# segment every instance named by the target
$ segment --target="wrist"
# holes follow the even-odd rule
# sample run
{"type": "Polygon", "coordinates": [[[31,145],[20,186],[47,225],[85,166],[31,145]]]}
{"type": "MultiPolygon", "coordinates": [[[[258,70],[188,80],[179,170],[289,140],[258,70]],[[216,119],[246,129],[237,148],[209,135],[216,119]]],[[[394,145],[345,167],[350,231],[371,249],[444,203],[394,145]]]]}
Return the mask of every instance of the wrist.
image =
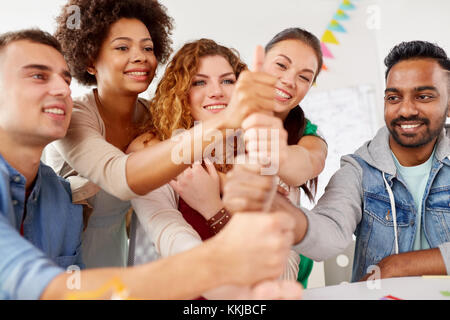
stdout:
{"type": "Polygon", "coordinates": [[[208,207],[204,206],[201,211],[199,211],[206,220],[209,220],[215,216],[224,206],[221,200],[219,198],[219,200],[212,203],[208,207]]]}
{"type": "Polygon", "coordinates": [[[207,223],[212,232],[216,234],[228,223],[231,218],[231,214],[223,207],[211,218],[207,221],[207,223]]]}
{"type": "Polygon", "coordinates": [[[214,117],[208,120],[204,121],[206,131],[207,130],[209,129],[214,130],[222,130],[225,138],[225,132],[224,130],[228,128],[227,116],[226,115],[222,117],[214,117]]]}
{"type": "Polygon", "coordinates": [[[380,268],[380,274],[381,278],[389,278],[396,277],[402,274],[403,269],[399,263],[402,260],[397,256],[399,255],[393,255],[383,258],[378,265],[380,268]]]}

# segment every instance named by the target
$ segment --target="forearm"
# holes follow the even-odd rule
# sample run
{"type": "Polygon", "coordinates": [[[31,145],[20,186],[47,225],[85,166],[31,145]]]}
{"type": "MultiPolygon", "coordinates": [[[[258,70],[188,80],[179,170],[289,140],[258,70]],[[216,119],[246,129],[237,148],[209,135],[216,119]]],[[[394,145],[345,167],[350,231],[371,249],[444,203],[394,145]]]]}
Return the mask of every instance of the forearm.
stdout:
{"type": "MultiPolygon", "coordinates": [[[[53,280],[43,293],[40,299],[65,299],[72,293],[82,298],[84,294],[96,292],[112,279],[119,279],[128,292],[130,298],[159,300],[166,299],[191,299],[199,296],[204,292],[225,283],[225,279],[215,269],[215,256],[209,245],[204,245],[184,253],[137,267],[123,269],[123,268],[94,269],[82,271],[80,275],[81,290],[69,290],[66,285],[69,277],[74,275],[61,274],[53,280]]],[[[110,299],[112,291],[108,290],[102,297],[96,299],[110,299]]]]}
{"type": "Polygon", "coordinates": [[[174,209],[162,210],[148,215],[135,205],[137,200],[133,200],[132,203],[140,222],[149,238],[151,239],[155,246],[156,250],[161,257],[168,257],[188,250],[201,244],[202,240],[198,234],[186,220],[182,216],[180,212],[174,209]]]}
{"type": "Polygon", "coordinates": [[[381,278],[394,277],[419,276],[424,275],[443,275],[447,274],[445,263],[439,248],[424,250],[402,253],[397,255],[390,256],[382,260],[379,265],[381,269],[381,278]]]}
{"type": "Polygon", "coordinates": [[[287,155],[288,160],[280,165],[279,176],[281,180],[290,186],[299,186],[316,177],[321,173],[325,165],[326,154],[322,154],[321,152],[312,152],[302,146],[296,145],[288,146],[287,155]]]}
{"type": "Polygon", "coordinates": [[[133,191],[139,195],[143,195],[167,183],[181,173],[190,165],[203,158],[203,152],[206,147],[218,141],[214,141],[224,137],[221,130],[225,129],[221,119],[214,118],[202,123],[201,127],[197,126],[179,135],[172,139],[167,140],[134,153],[128,159],[126,168],[128,184],[133,191]]]}

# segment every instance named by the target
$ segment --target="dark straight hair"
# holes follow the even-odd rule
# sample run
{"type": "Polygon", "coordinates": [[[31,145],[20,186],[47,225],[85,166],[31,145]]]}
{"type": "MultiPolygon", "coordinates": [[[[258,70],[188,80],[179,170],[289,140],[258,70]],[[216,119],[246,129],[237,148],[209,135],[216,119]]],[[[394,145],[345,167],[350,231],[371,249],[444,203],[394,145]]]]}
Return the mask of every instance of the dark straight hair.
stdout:
{"type": "MultiPolygon", "coordinates": [[[[289,28],[280,32],[271,39],[265,48],[265,52],[268,52],[278,43],[285,40],[298,40],[311,47],[316,55],[318,63],[318,68],[313,81],[315,83],[323,65],[323,56],[319,39],[311,33],[301,28],[289,28]]],[[[288,145],[296,145],[303,135],[307,122],[302,108],[298,105],[289,112],[284,122],[284,127],[288,134],[288,145]]],[[[318,178],[317,177],[310,180],[306,183],[300,186],[310,201],[313,202],[317,191],[318,178]]]]}
{"type": "Polygon", "coordinates": [[[278,43],[285,40],[298,40],[311,47],[315,53],[318,61],[318,68],[314,78],[312,82],[315,82],[322,69],[323,63],[323,55],[321,47],[320,40],[313,34],[303,29],[299,28],[287,28],[274,36],[265,47],[265,52],[268,52],[278,43]]]}
{"type": "Polygon", "coordinates": [[[446,71],[450,71],[450,60],[446,53],[444,49],[435,44],[429,42],[423,41],[412,41],[408,42],[403,42],[393,47],[384,61],[386,68],[385,78],[387,79],[389,73],[392,67],[398,63],[405,60],[414,59],[427,59],[427,58],[436,60],[441,67],[446,71]]]}

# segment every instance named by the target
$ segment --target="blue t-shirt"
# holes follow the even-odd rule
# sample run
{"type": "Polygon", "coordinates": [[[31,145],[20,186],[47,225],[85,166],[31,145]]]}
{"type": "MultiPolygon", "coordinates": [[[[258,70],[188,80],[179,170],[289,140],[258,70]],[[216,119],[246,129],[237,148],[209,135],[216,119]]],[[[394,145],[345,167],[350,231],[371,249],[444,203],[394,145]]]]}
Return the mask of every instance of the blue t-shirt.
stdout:
{"type": "Polygon", "coordinates": [[[405,167],[400,164],[394,154],[392,153],[393,158],[398,171],[406,183],[409,190],[413,197],[416,210],[416,221],[417,231],[415,235],[413,250],[423,250],[431,248],[425,236],[422,223],[422,206],[423,198],[429,176],[431,171],[434,154],[434,149],[433,153],[427,161],[417,166],[409,167],[405,167]]]}

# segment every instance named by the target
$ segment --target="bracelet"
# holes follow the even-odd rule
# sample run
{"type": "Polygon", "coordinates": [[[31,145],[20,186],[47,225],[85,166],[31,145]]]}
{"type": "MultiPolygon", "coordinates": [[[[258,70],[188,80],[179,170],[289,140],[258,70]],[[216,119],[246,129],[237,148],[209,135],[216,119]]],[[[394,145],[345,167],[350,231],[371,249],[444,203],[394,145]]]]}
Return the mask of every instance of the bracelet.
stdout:
{"type": "Polygon", "coordinates": [[[218,213],[208,220],[207,219],[207,223],[209,227],[214,234],[217,234],[228,222],[231,218],[231,214],[224,208],[222,208],[218,213]]]}

